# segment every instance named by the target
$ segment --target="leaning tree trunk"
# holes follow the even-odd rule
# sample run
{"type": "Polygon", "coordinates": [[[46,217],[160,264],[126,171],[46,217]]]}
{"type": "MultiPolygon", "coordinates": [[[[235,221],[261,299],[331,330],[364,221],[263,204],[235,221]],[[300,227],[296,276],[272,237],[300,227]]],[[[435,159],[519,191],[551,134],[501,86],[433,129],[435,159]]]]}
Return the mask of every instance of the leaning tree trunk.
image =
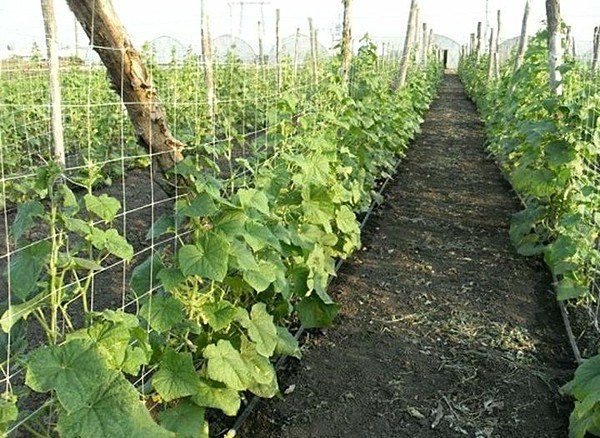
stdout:
{"type": "Polygon", "coordinates": [[[106,68],[114,89],[120,95],[141,143],[153,156],[164,174],[183,158],[182,151],[185,145],[172,135],[168,126],[164,109],[158,100],[156,91],[139,53],[133,46],[122,24],[114,11],[111,0],[65,0],[90,39],[93,47],[100,57],[106,68]]]}

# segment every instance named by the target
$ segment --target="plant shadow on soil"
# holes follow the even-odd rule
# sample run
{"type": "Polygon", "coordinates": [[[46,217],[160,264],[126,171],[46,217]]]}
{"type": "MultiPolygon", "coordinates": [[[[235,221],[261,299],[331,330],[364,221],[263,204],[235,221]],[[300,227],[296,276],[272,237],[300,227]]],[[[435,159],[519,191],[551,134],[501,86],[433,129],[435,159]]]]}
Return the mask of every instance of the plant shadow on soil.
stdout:
{"type": "Polygon", "coordinates": [[[541,260],[522,258],[511,246],[508,235],[510,216],[522,207],[494,163],[486,157],[484,128],[456,75],[447,75],[424,123],[422,134],[416,139],[385,194],[386,199],[363,230],[363,248],[344,265],[329,289],[343,309],[330,329],[310,332],[304,344],[302,361],[289,361],[279,380],[283,398],[263,402],[237,434],[243,437],[515,437],[567,437],[568,416],[573,403],[559,395],[558,388],[571,378],[574,366],[559,311],[550,292],[552,280],[541,260]]]}

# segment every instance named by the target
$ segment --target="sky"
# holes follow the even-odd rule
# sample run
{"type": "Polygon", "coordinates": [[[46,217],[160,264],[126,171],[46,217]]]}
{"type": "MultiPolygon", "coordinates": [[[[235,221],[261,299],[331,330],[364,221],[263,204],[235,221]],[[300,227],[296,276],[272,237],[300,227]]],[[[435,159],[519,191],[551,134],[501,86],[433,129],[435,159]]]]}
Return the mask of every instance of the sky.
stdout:
{"type": "MultiPolygon", "coordinates": [[[[227,33],[241,37],[256,49],[258,45],[258,21],[263,21],[265,46],[272,46],[275,38],[275,9],[281,9],[281,36],[293,35],[299,27],[302,33],[308,34],[308,17],[312,17],[319,32],[319,43],[330,48],[339,34],[343,8],[340,0],[205,0],[205,8],[209,18],[212,38],[227,33]]],[[[164,35],[175,38],[185,46],[199,47],[201,9],[199,0],[111,0],[134,44],[140,46],[145,42],[164,35]]],[[[435,32],[453,39],[462,44],[468,42],[470,33],[475,31],[478,20],[486,24],[486,6],[488,11],[489,27],[496,27],[496,10],[502,9],[501,39],[507,39],[519,35],[525,0],[419,0],[420,16],[435,32]]],[[[410,0],[352,0],[353,6],[352,28],[355,42],[367,32],[376,41],[383,39],[400,44],[404,37],[410,0]]],[[[20,51],[29,51],[34,42],[44,48],[43,25],[39,0],[0,0],[0,52],[9,46],[20,51]]],[[[594,26],[600,25],[600,0],[561,0],[561,9],[564,20],[573,27],[576,41],[591,41],[594,26]]],[[[75,38],[75,25],[73,16],[68,9],[64,0],[55,0],[60,45],[73,47],[75,38]]],[[[539,29],[545,16],[545,0],[531,0],[531,29],[539,29]]],[[[87,41],[83,31],[79,30],[80,45],[85,45],[87,41]]]]}

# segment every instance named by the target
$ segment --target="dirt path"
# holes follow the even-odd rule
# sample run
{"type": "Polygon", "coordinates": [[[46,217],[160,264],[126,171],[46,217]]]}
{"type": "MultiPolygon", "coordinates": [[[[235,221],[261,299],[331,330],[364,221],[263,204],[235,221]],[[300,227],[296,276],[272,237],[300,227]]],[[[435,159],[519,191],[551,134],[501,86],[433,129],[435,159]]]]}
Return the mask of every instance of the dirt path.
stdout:
{"type": "Polygon", "coordinates": [[[508,239],[509,217],[521,207],[497,168],[484,154],[484,129],[456,76],[447,76],[424,124],[422,135],[416,140],[400,168],[394,183],[388,187],[385,204],[377,211],[363,233],[364,249],[344,266],[332,287],[332,291],[344,308],[332,329],[308,335],[302,362],[290,362],[281,380],[282,389],[295,389],[281,400],[263,402],[239,435],[245,437],[503,437],[565,437],[570,403],[560,398],[557,387],[568,379],[573,368],[559,314],[549,294],[550,280],[541,262],[517,256],[508,239]]]}

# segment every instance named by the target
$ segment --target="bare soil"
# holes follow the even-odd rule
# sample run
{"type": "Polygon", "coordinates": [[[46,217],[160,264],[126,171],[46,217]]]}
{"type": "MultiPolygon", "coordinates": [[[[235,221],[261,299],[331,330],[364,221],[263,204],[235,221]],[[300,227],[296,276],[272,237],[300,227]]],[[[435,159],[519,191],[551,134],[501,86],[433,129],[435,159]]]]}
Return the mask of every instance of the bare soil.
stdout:
{"type": "Polygon", "coordinates": [[[522,208],[513,192],[484,150],[485,136],[483,126],[456,75],[447,75],[441,87],[439,98],[432,106],[419,136],[401,165],[393,184],[388,185],[385,202],[374,214],[363,233],[363,249],[344,265],[330,290],[343,307],[333,327],[308,333],[302,361],[289,360],[280,380],[283,398],[262,402],[237,435],[244,437],[486,437],[566,437],[571,402],[560,397],[557,389],[571,377],[574,366],[557,306],[549,292],[552,282],[541,260],[520,257],[510,245],[508,234],[510,216],[522,208]]]}

